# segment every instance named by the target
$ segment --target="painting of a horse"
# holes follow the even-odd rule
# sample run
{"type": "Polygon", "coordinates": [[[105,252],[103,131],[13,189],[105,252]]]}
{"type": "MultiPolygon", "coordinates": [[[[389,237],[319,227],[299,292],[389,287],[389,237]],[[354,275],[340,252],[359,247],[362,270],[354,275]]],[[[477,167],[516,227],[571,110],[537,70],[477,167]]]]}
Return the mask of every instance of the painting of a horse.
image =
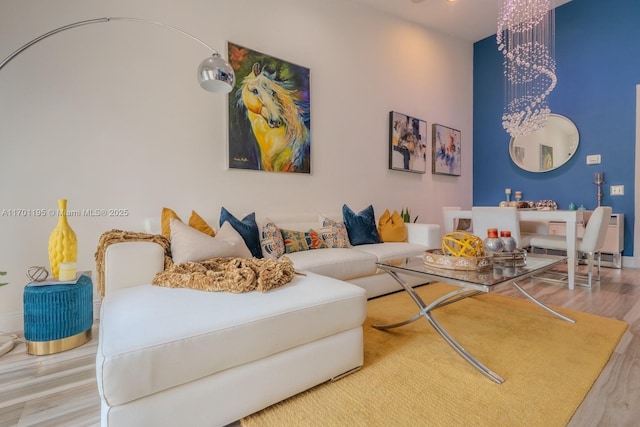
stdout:
{"type": "Polygon", "coordinates": [[[229,100],[229,116],[230,120],[229,133],[229,167],[279,172],[291,172],[310,173],[310,128],[308,70],[230,43],[229,48],[229,58],[238,78],[234,94],[229,100]]]}

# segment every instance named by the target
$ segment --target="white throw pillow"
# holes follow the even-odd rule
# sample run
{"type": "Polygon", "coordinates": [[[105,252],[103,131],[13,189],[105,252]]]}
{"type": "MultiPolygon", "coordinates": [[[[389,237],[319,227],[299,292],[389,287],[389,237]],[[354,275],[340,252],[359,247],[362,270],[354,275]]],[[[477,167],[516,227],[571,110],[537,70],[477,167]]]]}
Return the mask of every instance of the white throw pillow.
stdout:
{"type": "Polygon", "coordinates": [[[245,243],[242,237],[226,220],[214,237],[208,235],[197,230],[182,222],[172,218],[170,222],[171,236],[171,248],[173,260],[177,264],[191,261],[195,262],[218,257],[229,257],[252,258],[252,254],[245,243]]]}

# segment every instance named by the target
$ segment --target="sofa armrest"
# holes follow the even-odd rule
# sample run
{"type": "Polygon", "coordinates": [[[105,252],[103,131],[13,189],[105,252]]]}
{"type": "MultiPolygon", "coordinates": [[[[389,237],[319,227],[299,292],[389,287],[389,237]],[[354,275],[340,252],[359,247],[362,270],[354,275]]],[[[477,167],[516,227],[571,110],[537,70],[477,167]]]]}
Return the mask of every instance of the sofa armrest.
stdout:
{"type": "Polygon", "coordinates": [[[150,283],[156,274],[164,270],[164,249],[161,245],[154,242],[146,241],[129,241],[114,243],[106,247],[104,264],[105,284],[105,295],[118,289],[150,283]]]}
{"type": "Polygon", "coordinates": [[[408,241],[411,243],[421,244],[427,247],[427,249],[439,249],[441,246],[441,239],[440,226],[436,224],[406,223],[408,235],[408,241]]]}

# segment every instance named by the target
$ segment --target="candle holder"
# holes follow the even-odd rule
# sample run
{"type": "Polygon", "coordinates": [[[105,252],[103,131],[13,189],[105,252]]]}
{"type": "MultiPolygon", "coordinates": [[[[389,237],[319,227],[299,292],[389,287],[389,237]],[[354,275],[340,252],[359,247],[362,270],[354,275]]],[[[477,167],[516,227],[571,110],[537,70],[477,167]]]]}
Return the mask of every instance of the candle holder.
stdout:
{"type": "Polygon", "coordinates": [[[522,198],[522,192],[520,191],[516,191],[515,194],[515,200],[518,202],[520,202],[522,198]]]}
{"type": "Polygon", "coordinates": [[[603,193],[602,192],[602,186],[605,182],[604,177],[604,173],[602,172],[596,172],[595,174],[594,183],[597,187],[597,206],[599,207],[601,206],[603,193]]]}

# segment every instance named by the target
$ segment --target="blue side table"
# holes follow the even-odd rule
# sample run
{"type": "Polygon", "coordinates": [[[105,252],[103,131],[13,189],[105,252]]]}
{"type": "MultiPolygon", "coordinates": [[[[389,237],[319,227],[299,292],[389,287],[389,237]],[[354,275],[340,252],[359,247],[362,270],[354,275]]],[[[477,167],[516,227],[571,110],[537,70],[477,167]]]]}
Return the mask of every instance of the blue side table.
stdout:
{"type": "Polygon", "coordinates": [[[81,275],[74,284],[27,285],[24,290],[23,298],[24,306],[24,334],[27,345],[27,354],[42,355],[52,354],[72,349],[88,342],[91,338],[91,330],[93,323],[93,285],[89,276],[81,275]]]}

